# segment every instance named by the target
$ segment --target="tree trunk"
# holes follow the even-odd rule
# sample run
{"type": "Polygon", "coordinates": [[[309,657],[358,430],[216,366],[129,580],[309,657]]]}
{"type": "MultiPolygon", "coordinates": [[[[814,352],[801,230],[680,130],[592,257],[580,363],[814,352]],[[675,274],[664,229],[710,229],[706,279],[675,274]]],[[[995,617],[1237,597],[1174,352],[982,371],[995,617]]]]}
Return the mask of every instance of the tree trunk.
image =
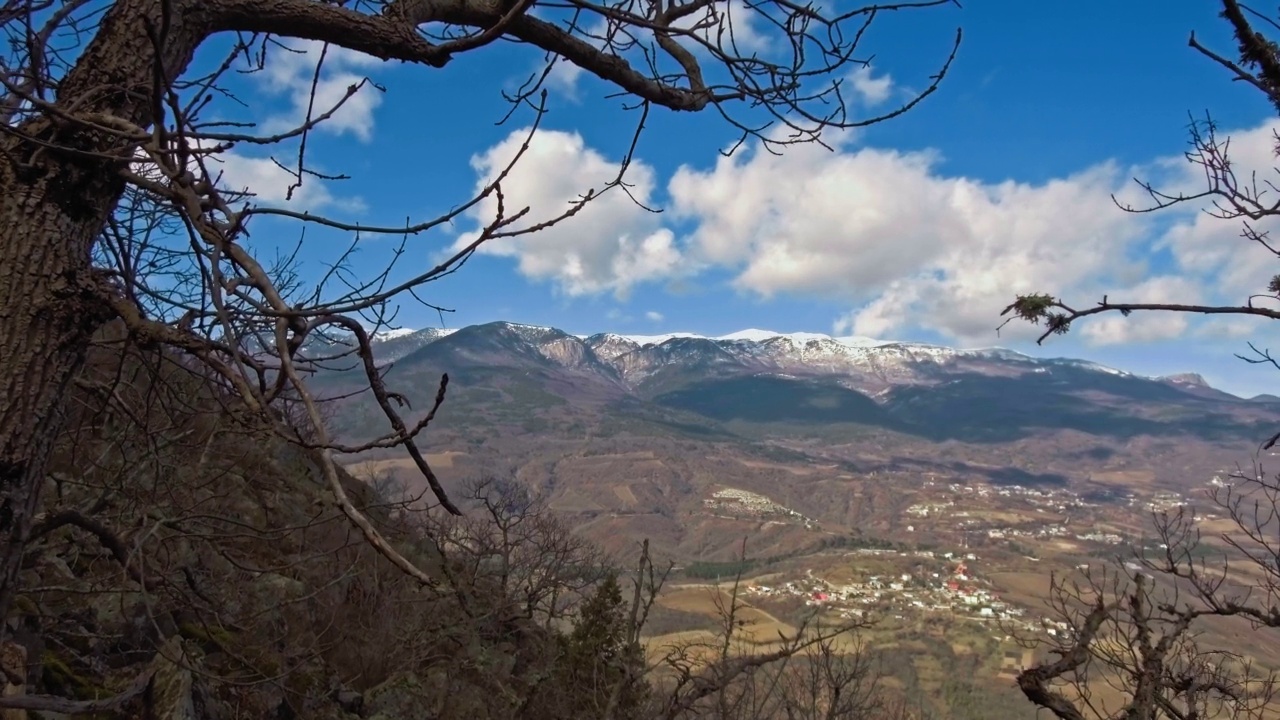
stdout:
{"type": "MultiPolygon", "coordinates": [[[[125,184],[119,173],[135,152],[116,136],[80,126],[52,114],[23,121],[0,145],[0,399],[0,596],[0,621],[5,619],[18,588],[18,576],[53,445],[58,435],[65,391],[82,363],[95,330],[110,316],[90,262],[92,246],[122,196],[125,184]]],[[[106,113],[145,128],[151,124],[157,85],[161,91],[184,71],[208,31],[199,3],[167,0],[168,12],[161,13],[166,0],[118,0],[106,13],[93,39],[60,84],[55,105],[75,113],[106,113]],[[158,55],[153,39],[157,36],[165,39],[158,55]],[[162,63],[157,84],[156,61],[162,63]]],[[[0,639],[7,633],[0,622],[0,639]]]]}
{"type": "Polygon", "coordinates": [[[66,197],[66,189],[50,189],[47,179],[33,183],[18,182],[6,168],[0,176],[0,289],[0,396],[5,400],[0,416],[0,549],[0,612],[7,612],[16,589],[15,583],[53,442],[59,433],[63,393],[82,361],[94,330],[104,318],[101,306],[92,308],[87,286],[90,241],[102,225],[94,227],[105,201],[97,200],[99,212],[69,214],[67,205],[88,200],[66,197]]]}

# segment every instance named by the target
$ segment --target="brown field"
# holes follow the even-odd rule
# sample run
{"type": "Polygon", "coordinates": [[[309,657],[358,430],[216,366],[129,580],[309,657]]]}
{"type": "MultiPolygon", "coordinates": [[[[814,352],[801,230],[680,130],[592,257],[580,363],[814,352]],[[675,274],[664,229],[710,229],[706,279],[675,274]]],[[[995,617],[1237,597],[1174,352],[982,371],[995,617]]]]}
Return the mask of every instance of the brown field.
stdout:
{"type": "Polygon", "coordinates": [[[1043,572],[1023,571],[1001,571],[990,573],[990,580],[1000,591],[1003,598],[1008,601],[1030,608],[1043,608],[1048,592],[1050,579],[1048,574],[1043,572]]]}
{"type": "Polygon", "coordinates": [[[637,499],[629,486],[623,485],[618,485],[613,488],[613,491],[617,497],[624,505],[633,506],[637,504],[637,499]]]}
{"type": "Polygon", "coordinates": [[[1048,513],[1036,513],[1025,511],[1017,511],[995,510],[971,507],[966,509],[971,517],[999,523],[1018,524],[1033,521],[1046,521],[1055,515],[1048,513]]]}
{"type": "Polygon", "coordinates": [[[1094,482],[1111,485],[1118,485],[1128,487],[1140,487],[1152,485],[1156,479],[1156,472],[1149,470],[1117,470],[1117,471],[1092,472],[1091,478],[1094,482]]]}
{"type": "Polygon", "coordinates": [[[1221,542],[1220,536],[1224,534],[1231,535],[1235,535],[1239,533],[1239,528],[1236,522],[1228,518],[1204,519],[1197,522],[1197,526],[1202,534],[1203,540],[1210,541],[1221,542]]]}
{"type": "MultiPolygon", "coordinates": [[[[780,633],[791,637],[798,631],[795,627],[775,617],[767,611],[753,606],[739,596],[737,618],[746,624],[736,632],[735,652],[763,652],[777,647],[780,633]]],[[[731,598],[729,589],[709,584],[684,584],[671,587],[659,596],[658,603],[668,608],[717,618],[723,608],[728,608],[731,598]]],[[[712,652],[717,640],[715,633],[705,630],[692,630],[647,637],[644,642],[651,653],[661,654],[673,647],[704,644],[708,647],[698,652],[712,652]]]]}
{"type": "MultiPolygon", "coordinates": [[[[731,599],[729,589],[708,583],[704,584],[685,584],[672,587],[669,592],[664,592],[659,598],[659,603],[673,609],[714,616],[718,614],[717,606],[727,607],[731,599]]],[[[738,604],[749,607],[740,596],[738,604]]]]}
{"type": "Polygon", "coordinates": [[[755,469],[763,469],[783,471],[793,475],[810,475],[816,472],[814,468],[786,465],[743,459],[737,460],[743,466],[755,469]]]}
{"type": "MultiPolygon", "coordinates": [[[[398,472],[417,472],[417,468],[411,457],[376,460],[369,460],[357,459],[347,465],[348,470],[359,477],[383,471],[398,472]]],[[[433,468],[442,469],[448,469],[453,467],[455,458],[466,457],[466,453],[459,451],[444,451],[437,453],[425,453],[425,459],[433,468]]]]}

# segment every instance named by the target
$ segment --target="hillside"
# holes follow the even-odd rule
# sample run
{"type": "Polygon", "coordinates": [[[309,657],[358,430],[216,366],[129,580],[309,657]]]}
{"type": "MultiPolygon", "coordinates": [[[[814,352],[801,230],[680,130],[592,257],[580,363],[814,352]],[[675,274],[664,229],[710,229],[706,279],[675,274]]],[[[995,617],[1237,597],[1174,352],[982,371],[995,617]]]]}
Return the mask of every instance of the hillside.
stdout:
{"type": "MultiPolygon", "coordinates": [[[[415,511],[412,464],[391,452],[349,458],[344,488],[397,547],[447,580],[439,587],[418,587],[371,549],[332,504],[319,477],[317,457],[230,411],[219,391],[179,359],[104,336],[79,380],[13,619],[12,668],[34,702],[58,709],[150,710],[162,717],[238,718],[562,717],[584,686],[543,681],[561,671],[569,607],[603,567],[632,568],[641,539],[675,565],[675,582],[657,598],[645,639],[652,659],[673,648],[714,644],[721,610],[707,584],[743,572],[744,653],[772,646],[754,634],[798,628],[816,611],[827,622],[857,622],[866,606],[878,620],[861,637],[892,677],[893,692],[942,717],[984,695],[1009,699],[1004,718],[1030,717],[1008,685],[1007,646],[992,635],[992,622],[1013,623],[1042,607],[1047,570],[1091,563],[1142,537],[1145,512],[1178,504],[1214,478],[1225,454],[1252,448],[1246,435],[1272,422],[1273,405],[1206,392],[1202,383],[1142,378],[1079,362],[906,346],[788,338],[665,338],[655,344],[611,336],[580,338],[551,329],[495,325],[379,339],[388,381],[421,412],[445,370],[452,376],[450,397],[425,440],[431,462],[469,514],[460,521],[415,511]],[[480,492],[477,480],[515,478],[538,498],[480,492]],[[950,665],[973,669],[960,685],[942,670],[950,665]]],[[[1270,668],[1280,661],[1240,627],[1212,628],[1204,641],[1243,648],[1270,668]]],[[[376,428],[358,397],[333,404],[334,424],[357,438],[376,428]]],[[[337,367],[317,377],[317,386],[337,393],[354,386],[350,374],[337,367]]]]}
{"type": "Polygon", "coordinates": [[[320,454],[283,439],[254,417],[244,417],[218,388],[179,356],[139,346],[112,325],[100,335],[75,386],[24,568],[0,661],[7,678],[4,697],[22,695],[25,709],[4,709],[5,720],[71,717],[143,717],[161,720],[230,720],[272,717],[326,720],[448,718],[568,718],[566,707],[592,699],[593,685],[562,680],[575,672],[560,650],[569,609],[602,574],[596,552],[526,504],[521,505],[518,564],[498,574],[477,561],[478,553],[513,550],[491,535],[494,521],[475,511],[482,493],[457,498],[472,514],[463,520],[410,512],[403,501],[342,471],[339,478],[353,502],[392,545],[438,581],[426,587],[403,573],[372,548],[336,506],[320,474],[320,454]]]}

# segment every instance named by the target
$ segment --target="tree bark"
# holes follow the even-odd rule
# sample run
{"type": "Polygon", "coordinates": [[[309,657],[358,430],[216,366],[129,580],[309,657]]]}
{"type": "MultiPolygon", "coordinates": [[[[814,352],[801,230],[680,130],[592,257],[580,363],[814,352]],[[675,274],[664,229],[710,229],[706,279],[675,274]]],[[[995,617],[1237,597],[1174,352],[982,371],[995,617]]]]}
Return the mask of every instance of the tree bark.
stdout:
{"type": "Polygon", "coordinates": [[[63,190],[48,187],[57,177],[24,183],[6,169],[0,179],[0,267],[6,270],[0,277],[0,397],[5,398],[0,418],[0,534],[5,544],[0,550],[0,612],[7,612],[15,591],[14,587],[53,443],[59,432],[62,399],[68,383],[79,367],[102,312],[88,305],[85,283],[89,278],[89,241],[95,232],[86,213],[67,213],[67,204],[77,202],[63,190]]]}
{"type": "Polygon", "coordinates": [[[0,313],[0,509],[0,620],[6,617],[17,590],[18,577],[51,452],[61,428],[62,407],[67,386],[82,364],[95,330],[110,317],[103,292],[107,285],[96,276],[90,260],[93,245],[126,187],[119,171],[136,149],[116,136],[68,120],[68,114],[106,113],[145,128],[153,121],[155,88],[163,90],[184,70],[208,32],[200,17],[173,1],[163,14],[163,0],[119,0],[105,15],[97,33],[60,84],[54,111],[25,120],[0,145],[0,313]],[[164,37],[159,55],[153,38],[164,37]]]}

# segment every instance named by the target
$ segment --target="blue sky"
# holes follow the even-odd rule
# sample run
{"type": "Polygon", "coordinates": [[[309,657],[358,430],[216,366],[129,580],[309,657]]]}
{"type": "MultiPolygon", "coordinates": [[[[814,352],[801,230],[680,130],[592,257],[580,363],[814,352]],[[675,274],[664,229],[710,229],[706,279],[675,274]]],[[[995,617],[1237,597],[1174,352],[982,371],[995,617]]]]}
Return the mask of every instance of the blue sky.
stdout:
{"type": "MultiPolygon", "coordinates": [[[[715,335],[746,328],[859,334],[969,346],[1002,345],[1034,354],[1082,357],[1141,373],[1201,372],[1216,386],[1244,395],[1275,391],[1277,372],[1236,360],[1249,338],[1269,347],[1278,335],[1264,324],[1154,317],[1099,319],[1037,349],[1022,328],[997,336],[998,312],[1019,291],[1044,290],[1085,306],[1107,291],[1113,299],[1240,302],[1271,274],[1268,256],[1238,239],[1239,225],[1181,212],[1139,217],[1115,209],[1109,193],[1127,192],[1134,173],[1182,186],[1195,178],[1176,158],[1186,145],[1187,114],[1209,112],[1232,133],[1237,162],[1267,170],[1274,108],[1187,46],[1189,32],[1230,56],[1233,45],[1214,2],[966,0],[964,7],[895,13],[878,20],[865,45],[872,68],[849,77],[856,114],[888,109],[922,87],[945,57],[957,25],[966,34],[954,66],[939,90],[906,116],[834,139],[836,151],[796,148],[780,159],[746,148],[728,161],[717,154],[735,135],[714,111],[692,116],[655,109],[637,150],[636,191],[663,213],[642,212],[615,192],[552,231],[492,247],[458,274],[424,289],[423,298],[457,310],[443,319],[448,328],[500,319],[560,327],[574,333],[687,331],[715,335]]],[[[540,67],[540,54],[507,44],[460,56],[444,70],[386,64],[351,54],[331,54],[322,78],[330,94],[367,75],[386,91],[367,87],[310,141],[310,160],[319,170],[350,174],[346,182],[309,182],[293,204],[347,220],[385,224],[428,218],[468,199],[485,171],[504,159],[533,118],[528,112],[496,125],[508,108],[499,93],[540,67]]],[[[551,216],[575,193],[599,184],[626,150],[634,118],[601,82],[584,74],[556,72],[536,148],[510,179],[509,201],[530,206],[533,218],[551,216]]],[[[277,55],[266,72],[238,81],[251,109],[224,108],[224,114],[281,126],[297,114],[316,53],[277,55]]],[[[478,226],[479,216],[467,216],[441,231],[408,239],[395,276],[419,273],[478,226]]],[[[231,181],[252,187],[266,203],[283,202],[281,180],[261,151],[238,149],[225,166],[231,181]]],[[[352,238],[308,229],[305,270],[318,273],[352,238]]],[[[398,238],[362,238],[350,271],[367,276],[384,266],[398,238]]],[[[260,222],[253,243],[261,249],[296,242],[298,227],[260,222]]],[[[396,324],[413,328],[441,324],[436,314],[406,298],[396,324]]]]}

